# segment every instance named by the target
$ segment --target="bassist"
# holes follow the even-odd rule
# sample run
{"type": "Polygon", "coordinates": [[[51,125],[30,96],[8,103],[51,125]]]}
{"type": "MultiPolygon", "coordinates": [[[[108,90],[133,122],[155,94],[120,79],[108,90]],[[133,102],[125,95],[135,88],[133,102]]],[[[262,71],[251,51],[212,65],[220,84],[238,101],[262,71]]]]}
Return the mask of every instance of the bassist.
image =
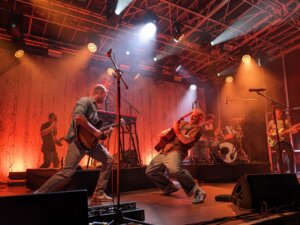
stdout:
{"type": "Polygon", "coordinates": [[[280,154],[282,157],[282,152],[284,149],[286,153],[288,158],[288,166],[290,173],[295,173],[294,156],[294,151],[290,141],[289,134],[289,133],[283,135],[284,131],[285,130],[289,128],[290,128],[290,122],[289,120],[284,118],[280,109],[276,108],[275,111],[277,123],[278,132],[279,134],[280,140],[277,140],[276,129],[275,121],[276,120],[272,119],[268,122],[268,126],[267,130],[269,145],[271,149],[272,150],[276,152],[276,156],[274,157],[274,161],[273,163],[277,168],[280,171],[287,172],[286,166],[282,166],[286,164],[284,163],[280,163],[280,154]],[[280,149],[279,146],[279,141],[280,143],[280,149]]]}

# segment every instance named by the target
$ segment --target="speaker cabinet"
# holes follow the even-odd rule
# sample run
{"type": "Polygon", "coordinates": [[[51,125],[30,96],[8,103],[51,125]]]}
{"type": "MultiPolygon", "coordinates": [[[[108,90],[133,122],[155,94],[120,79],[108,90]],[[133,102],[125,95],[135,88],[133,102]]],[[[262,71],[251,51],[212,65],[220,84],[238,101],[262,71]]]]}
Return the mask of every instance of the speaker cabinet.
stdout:
{"type": "Polygon", "coordinates": [[[292,203],[299,205],[300,201],[300,190],[299,184],[297,178],[295,174],[258,174],[256,175],[245,175],[240,178],[237,182],[233,190],[232,194],[233,200],[235,204],[242,208],[251,209],[259,209],[263,202],[267,203],[269,207],[276,206],[280,206],[292,203]]]}
{"type": "Polygon", "coordinates": [[[8,196],[0,197],[0,208],[1,216],[0,223],[4,225],[64,225],[68,224],[77,225],[88,225],[88,203],[87,192],[82,190],[83,191],[71,191],[40,194],[33,194],[13,196],[8,196]]]}

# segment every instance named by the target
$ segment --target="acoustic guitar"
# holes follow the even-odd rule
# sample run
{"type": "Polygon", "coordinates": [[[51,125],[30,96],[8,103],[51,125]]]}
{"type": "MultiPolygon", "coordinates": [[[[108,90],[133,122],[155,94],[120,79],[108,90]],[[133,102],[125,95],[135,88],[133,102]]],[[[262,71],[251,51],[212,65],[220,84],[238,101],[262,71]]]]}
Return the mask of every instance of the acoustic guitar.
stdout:
{"type": "MultiPolygon", "coordinates": [[[[77,125],[76,127],[75,144],[81,149],[87,151],[89,151],[95,148],[100,140],[105,140],[107,137],[107,132],[104,132],[112,129],[111,128],[118,126],[118,123],[113,123],[113,124],[99,128],[100,131],[103,132],[102,136],[101,136],[98,138],[97,138],[91,133],[86,129],[80,125],[77,125]]],[[[121,119],[121,125],[122,127],[125,123],[125,121],[122,117],[121,119]]]]}
{"type": "MultiPolygon", "coordinates": [[[[176,136],[175,132],[173,128],[170,128],[170,129],[164,136],[160,138],[160,140],[154,147],[155,150],[159,152],[161,150],[176,137],[176,136]]],[[[180,121],[184,119],[186,117],[192,114],[192,112],[190,112],[186,114],[180,118],[177,122],[180,123],[180,121]]]]}

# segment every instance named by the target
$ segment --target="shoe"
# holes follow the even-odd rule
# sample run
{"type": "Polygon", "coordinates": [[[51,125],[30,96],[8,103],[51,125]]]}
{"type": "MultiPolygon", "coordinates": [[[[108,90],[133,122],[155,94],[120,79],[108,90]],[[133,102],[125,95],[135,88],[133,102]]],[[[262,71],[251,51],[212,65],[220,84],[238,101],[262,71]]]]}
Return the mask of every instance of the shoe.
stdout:
{"type": "Polygon", "coordinates": [[[98,194],[94,194],[91,199],[91,202],[105,202],[112,201],[112,198],[107,195],[103,192],[103,193],[98,194]]]}
{"type": "Polygon", "coordinates": [[[205,198],[206,198],[206,194],[205,193],[200,191],[201,190],[197,190],[196,192],[195,190],[194,198],[192,202],[194,204],[198,204],[204,202],[205,198]]]}
{"type": "Polygon", "coordinates": [[[174,185],[172,185],[168,190],[164,192],[164,195],[169,195],[173,193],[178,191],[180,189],[174,185]]]}

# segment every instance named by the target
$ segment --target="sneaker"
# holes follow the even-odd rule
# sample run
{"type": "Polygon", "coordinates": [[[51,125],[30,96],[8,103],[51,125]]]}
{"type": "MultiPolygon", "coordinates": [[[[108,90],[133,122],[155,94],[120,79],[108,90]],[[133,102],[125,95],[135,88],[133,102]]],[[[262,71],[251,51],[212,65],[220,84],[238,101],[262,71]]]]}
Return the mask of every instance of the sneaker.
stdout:
{"type": "Polygon", "coordinates": [[[194,197],[194,198],[192,202],[194,204],[198,204],[204,202],[205,197],[206,199],[206,195],[205,193],[200,191],[201,190],[197,190],[196,192],[195,190],[194,197]]]}
{"type": "Polygon", "coordinates": [[[180,189],[174,185],[172,185],[168,190],[164,192],[164,195],[169,195],[173,193],[178,191],[180,189]]]}
{"type": "Polygon", "coordinates": [[[94,194],[91,199],[91,202],[105,202],[112,201],[112,198],[107,195],[103,192],[104,193],[98,194],[94,194]]]}

